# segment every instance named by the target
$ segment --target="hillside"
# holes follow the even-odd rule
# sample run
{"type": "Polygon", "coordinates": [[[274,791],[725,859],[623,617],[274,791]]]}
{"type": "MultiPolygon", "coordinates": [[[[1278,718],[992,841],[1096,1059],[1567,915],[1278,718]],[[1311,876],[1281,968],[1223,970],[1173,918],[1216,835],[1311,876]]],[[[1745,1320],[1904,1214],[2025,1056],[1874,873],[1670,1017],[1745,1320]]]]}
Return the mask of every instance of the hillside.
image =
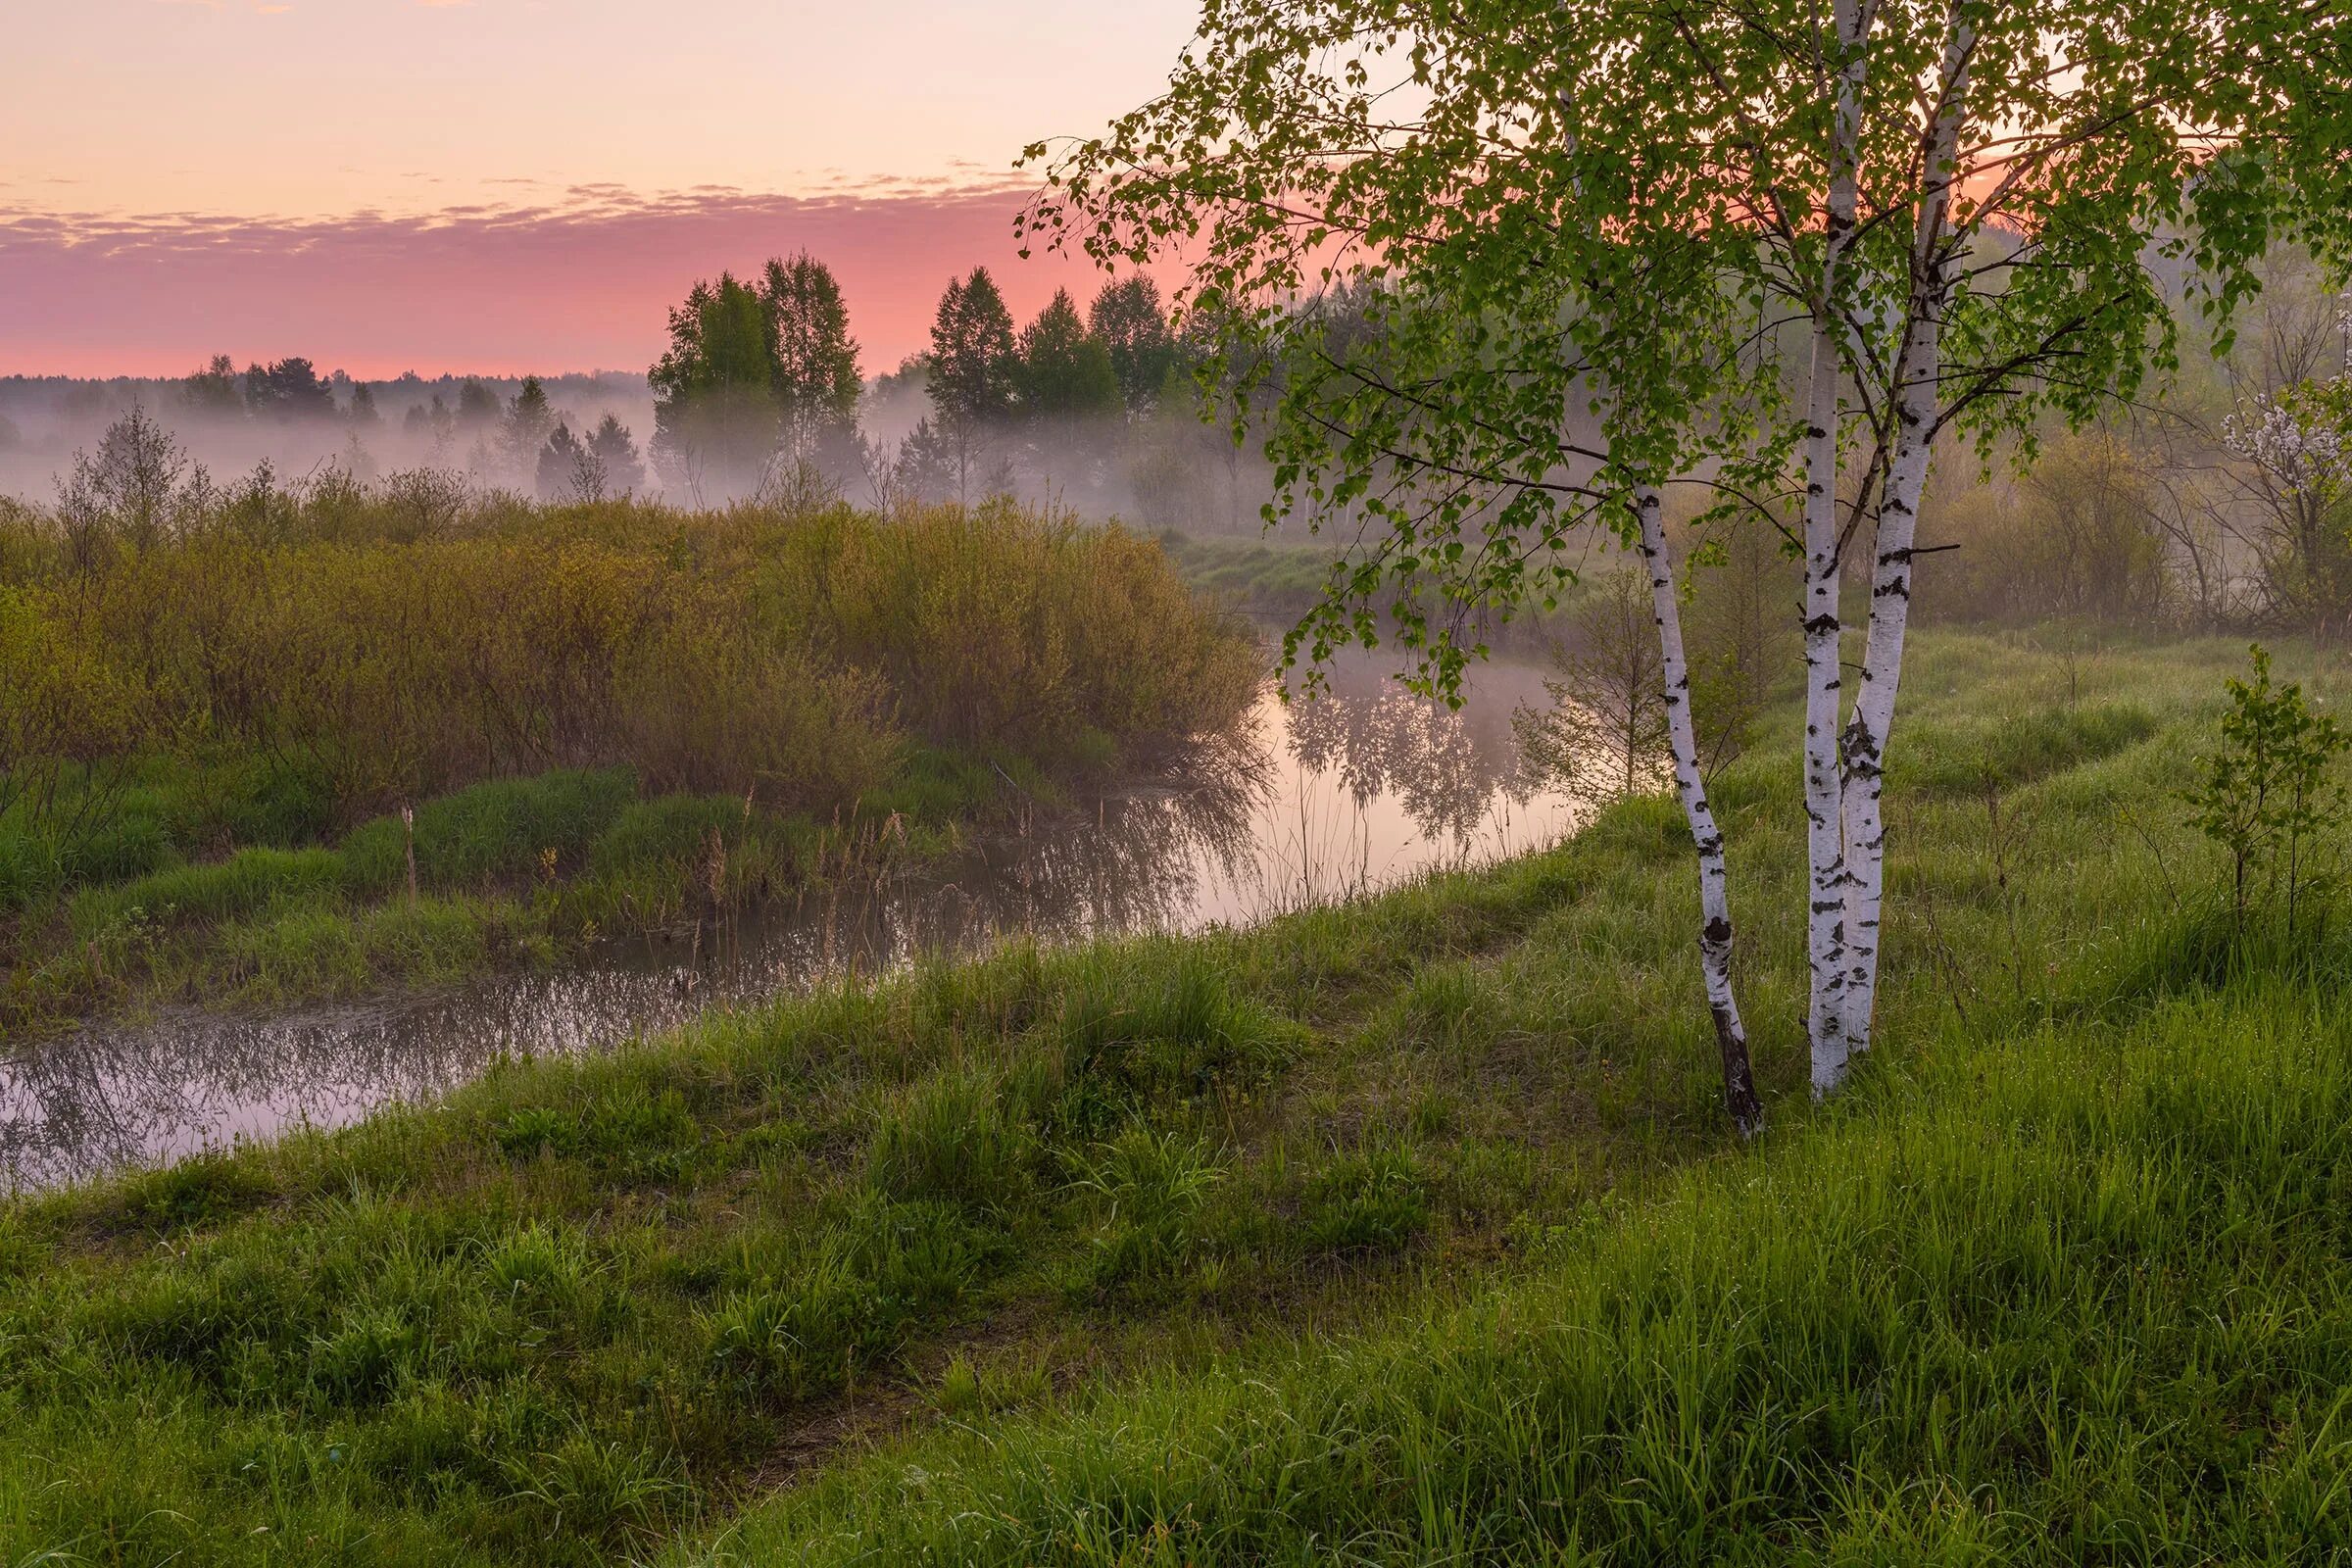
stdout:
{"type": "Polygon", "coordinates": [[[2052,659],[2018,641],[1941,634],[1923,640],[1894,770],[1898,840],[1883,1050],[1854,1093],[1818,1114],[1804,1103],[1797,933],[1773,921],[1800,868],[1791,712],[1719,780],[1745,928],[1741,974],[1774,1126],[1751,1152],[1722,1129],[1691,948],[1688,858],[1670,802],[1627,802],[1558,852],[1235,935],[1004,956],[732,1016],[586,1064],[514,1064],[446,1104],[0,1210],[0,1541],[102,1561],[324,1562],[777,1561],[2082,1560],[2315,1560],[2343,1549],[2352,1342],[2343,1222],[2352,1070],[2335,1004],[2345,953],[2330,940],[2292,955],[2233,953],[2208,911],[2217,866],[2174,800],[2240,652],[2211,642],[2052,659]]]}

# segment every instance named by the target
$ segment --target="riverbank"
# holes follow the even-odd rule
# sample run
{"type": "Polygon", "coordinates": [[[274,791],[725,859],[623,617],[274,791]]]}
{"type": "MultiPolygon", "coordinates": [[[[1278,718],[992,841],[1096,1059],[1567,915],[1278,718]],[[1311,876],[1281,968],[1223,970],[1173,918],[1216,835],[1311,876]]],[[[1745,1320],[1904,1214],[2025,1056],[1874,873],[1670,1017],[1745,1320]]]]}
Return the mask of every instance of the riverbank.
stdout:
{"type": "Polygon", "coordinates": [[[19,1037],[91,1012],[172,1001],[270,1005],[571,959],[606,940],[693,928],[765,903],[936,859],[976,831],[1065,805],[1075,791],[1155,766],[1194,736],[1229,729],[1255,702],[1264,662],[1252,633],[1188,591],[1151,541],[1000,506],[878,518],[844,508],[688,514],[629,503],[546,508],[490,496],[427,518],[399,483],[222,500],[169,538],[132,545],[18,518],[0,533],[0,686],[12,691],[0,786],[0,1029],[19,1037]]]}
{"type": "MultiPolygon", "coordinates": [[[[1939,1431],[1932,1398],[1868,1368],[1950,1369],[1917,1355],[1805,1360],[1876,1323],[1910,1348],[1959,1342],[2010,1371],[1990,1408],[2020,1416],[2056,1384],[2055,1310],[2074,1310],[2082,1364],[2148,1386],[2103,1324],[2200,1334],[2172,1303],[2222,1298],[2284,1254],[2296,1262],[2264,1299],[2291,1310],[2335,1277],[2282,1170],[2328,1172],[2341,1067],[2293,990],[2218,979],[2196,899],[2216,868],[2171,796],[2208,733],[2230,649],[2207,643],[2054,660],[2011,640],[1924,635],[1890,796],[1901,802],[1883,1050],[1858,1094],[1819,1116],[1804,1107],[1797,933],[1759,916],[1792,895],[1802,860],[1788,711],[1716,783],[1739,876],[1742,988],[1776,1131],[1749,1152],[1724,1132],[1691,943],[1689,856],[1670,801],[1628,802],[1555,852],[1233,933],[1004,955],[710,1019],[678,1036],[588,1063],[512,1064],[441,1104],[13,1205],[0,1213],[0,1535],[103,1560],[482,1562],[606,1561],[679,1540],[684,1556],[772,1562],[841,1552],[1069,1561],[1086,1549],[1208,1560],[1303,1550],[1304,1530],[1403,1554],[1522,1540],[1586,1492],[1526,1444],[1466,1442],[1444,1497],[1402,1486],[1413,1432],[1481,1434],[1461,1401],[1494,1388],[1494,1419],[1545,1400],[1554,1366],[1637,1366],[1593,1419],[1649,1446],[1612,1449],[1610,1476],[1682,1475],[1730,1441],[1723,1485],[1789,1451],[1844,1456],[1891,1398],[1918,1434],[1939,1431]],[[1298,1396],[1308,1445],[1361,1417],[1371,1450],[1323,1442],[1297,1494],[1257,1480],[1258,1373],[1298,1396]],[[1747,1270],[1792,1323],[1819,1301],[1822,1332],[1770,1366],[1708,1350],[1747,1270]],[[2135,1225],[2156,1316],[2082,1315],[2072,1273],[2135,1225]],[[1580,1362],[1558,1335],[1497,1336],[1494,1322],[1589,1299],[1562,1320],[1677,1335],[1580,1362]],[[1932,1291],[1966,1277],[2027,1310],[1971,1316],[1968,1341],[1936,1341],[1932,1291]],[[2206,1248],[2212,1197],[2235,1194],[2286,1252],[2206,1248]],[[1617,1278],[1690,1279],[1648,1315],[1613,1315],[1617,1278]],[[1858,1425],[1778,1419],[1806,1388],[1857,1401],[1858,1425]],[[1895,1242],[1884,1291],[1848,1292],[1863,1236],[1895,1242]],[[2207,1094],[2174,1087],[2199,1031],[2222,1035],[2207,1094]],[[2004,1218],[1978,1253],[1949,1245],[1973,1204],[2004,1218]],[[1164,1458],[1200,1438],[1231,1489],[1164,1458]],[[1992,1158],[2022,1125],[2050,1128],[2034,1158],[1992,1158]],[[1943,1172],[1930,1199],[1899,1199],[1917,1168],[1943,1172]],[[1676,1388],[1724,1390],[1714,1404],[1664,1405],[1676,1388]]],[[[1906,1514],[1981,1475],[1930,1446],[1864,1452],[1882,1525],[1958,1530],[1974,1512],[1906,1514]]],[[[2226,1379],[2217,1409],[2278,1409],[2322,1461],[2280,1482],[2328,1482],[2318,1340],[2292,1377],[2226,1379]]],[[[2275,1449],[2227,1422],[2139,1450],[2247,1487],[2275,1449]]],[[[1829,1515],[1758,1480],[1744,1540],[1817,1539],[1829,1515]]],[[[1630,1519],[1593,1506],[1588,1539],[1638,1551],[1630,1519]]],[[[2020,1477],[2058,1473],[2055,1449],[1994,1455],[2020,1477]]],[[[2014,1492],[2021,1507],[2086,1504],[2081,1489],[2014,1492]]],[[[2333,986],[2333,956],[2298,983],[2333,986]]]]}

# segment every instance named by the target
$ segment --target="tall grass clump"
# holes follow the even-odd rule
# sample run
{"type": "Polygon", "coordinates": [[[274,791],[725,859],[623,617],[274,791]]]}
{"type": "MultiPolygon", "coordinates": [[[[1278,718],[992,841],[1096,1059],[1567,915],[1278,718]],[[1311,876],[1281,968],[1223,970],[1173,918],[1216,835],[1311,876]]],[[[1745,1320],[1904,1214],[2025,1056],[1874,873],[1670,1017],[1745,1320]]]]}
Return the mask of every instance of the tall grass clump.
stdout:
{"type": "Polygon", "coordinates": [[[689,514],[629,502],[555,508],[489,496],[420,514],[402,485],[344,483],[271,495],[259,512],[241,490],[215,495],[165,530],[95,552],[71,548],[64,522],[27,512],[0,562],[0,876],[15,903],[105,872],[104,841],[130,810],[134,775],[166,757],[240,798],[194,812],[179,803],[200,785],[187,778],[155,821],[162,840],[191,854],[257,840],[234,829],[287,813],[259,800],[293,791],[314,833],[486,779],[570,768],[631,768],[647,789],[728,794],[771,809],[829,813],[889,783],[914,745],[1003,748],[1050,762],[1158,743],[1228,723],[1254,694],[1258,661],[1247,638],[1190,593],[1152,541],[998,504],[878,517],[841,505],[689,514]]]}

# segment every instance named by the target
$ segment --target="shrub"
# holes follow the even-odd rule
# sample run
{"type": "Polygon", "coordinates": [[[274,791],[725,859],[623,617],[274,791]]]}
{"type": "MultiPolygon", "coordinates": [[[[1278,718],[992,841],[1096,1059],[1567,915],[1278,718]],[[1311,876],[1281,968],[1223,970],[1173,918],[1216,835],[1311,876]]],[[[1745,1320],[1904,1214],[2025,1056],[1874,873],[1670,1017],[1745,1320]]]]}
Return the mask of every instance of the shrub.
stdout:
{"type": "Polygon", "coordinates": [[[2288,939],[2293,937],[2299,903],[2315,883],[2314,854],[2340,829],[2347,802],[2343,785],[2329,774],[2349,741],[2331,715],[2313,714],[2297,682],[2272,687],[2270,654],[2258,645],[2251,649],[2254,680],[2229,679],[2230,707],[2221,722],[2221,748],[2203,759],[2203,779],[2184,797],[2191,808],[2190,822],[2223,847],[2230,858],[2230,907],[2241,931],[2252,907],[2281,898],[2288,939]]]}

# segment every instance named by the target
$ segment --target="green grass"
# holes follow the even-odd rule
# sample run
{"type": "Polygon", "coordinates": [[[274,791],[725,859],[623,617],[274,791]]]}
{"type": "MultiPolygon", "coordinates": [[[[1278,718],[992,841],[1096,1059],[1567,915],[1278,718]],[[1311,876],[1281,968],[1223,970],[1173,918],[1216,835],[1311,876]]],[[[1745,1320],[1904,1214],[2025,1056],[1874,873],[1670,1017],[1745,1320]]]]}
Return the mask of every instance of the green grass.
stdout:
{"type": "Polygon", "coordinates": [[[1694,966],[1689,855],[1671,802],[1630,802],[1561,851],[1238,934],[1004,955],[710,1019],[677,1037],[584,1063],[509,1064],[443,1104],[0,1208],[0,1543],[117,1562],[1056,1561],[2319,1561],[2347,1548],[2352,1031],[2338,1021],[2352,940],[2265,956],[2216,935],[2205,894],[2216,868],[2173,800],[2239,653],[2210,643],[2106,653],[2072,674],[2014,641],[1926,636],[1907,693],[1882,1053],[1826,1113],[1803,1102],[1801,933],[1781,919],[1802,868],[1789,712],[1719,785],[1737,864],[1741,982],[1774,1128],[1754,1152],[1726,1135],[1694,966]]]}
{"type": "Polygon", "coordinates": [[[712,904],[741,908],[857,867],[942,856],[1011,804],[1061,801],[1057,779],[1027,759],[920,747],[837,823],[749,808],[740,797],[642,794],[628,768],[569,769],[478,783],[423,804],[414,823],[418,901],[407,903],[407,829],[397,816],[379,816],[327,843],[286,848],[256,844],[212,859],[184,860],[167,847],[152,868],[40,900],[18,919],[0,1021],[29,1031],[96,1008],[169,998],[225,1004],[282,1003],[459,977],[493,967],[544,965],[610,938],[674,925],[712,904]]]}
{"type": "Polygon", "coordinates": [[[1557,1231],[1527,1277],[1357,1336],[1298,1344],[1227,1367],[1151,1379],[1064,1414],[947,1431],[758,1511],[675,1563],[1946,1562],[2323,1562],[2352,1551],[2352,1032],[2334,999],[2309,987],[2248,982],[2094,1031],[2047,1033],[1886,1073],[1836,1117],[1758,1159],[1716,1164],[1646,1204],[1557,1231]]]}

